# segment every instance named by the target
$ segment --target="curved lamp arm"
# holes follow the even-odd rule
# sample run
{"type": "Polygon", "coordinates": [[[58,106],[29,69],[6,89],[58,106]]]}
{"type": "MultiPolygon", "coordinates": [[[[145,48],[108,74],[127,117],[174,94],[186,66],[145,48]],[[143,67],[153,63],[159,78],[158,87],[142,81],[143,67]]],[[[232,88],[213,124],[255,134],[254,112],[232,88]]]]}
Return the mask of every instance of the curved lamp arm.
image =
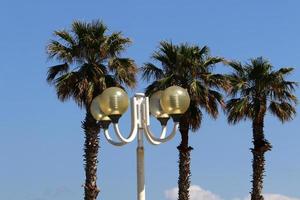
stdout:
{"type": "MultiPolygon", "coordinates": [[[[147,141],[151,144],[154,145],[158,145],[162,143],[162,142],[156,140],[151,137],[146,130],[147,129],[143,129],[145,130],[144,132],[146,136],[147,141]]],[[[163,137],[161,137],[166,135],[166,126],[163,126],[162,129],[160,136],[160,138],[164,138],[163,137]]],[[[144,128],[146,126],[145,124],[144,128]]]]}
{"type": "Polygon", "coordinates": [[[119,129],[119,127],[118,123],[114,124],[113,123],[113,127],[116,134],[119,140],[121,140],[123,142],[127,143],[132,142],[135,138],[137,134],[137,128],[135,128],[132,130],[131,131],[130,136],[129,134],[128,138],[123,137],[119,129]]]}
{"type": "Polygon", "coordinates": [[[109,143],[115,146],[122,146],[128,143],[125,142],[117,142],[113,141],[113,140],[110,136],[107,128],[106,130],[105,128],[104,133],[105,137],[109,143]]]}
{"type": "Polygon", "coordinates": [[[156,145],[167,142],[168,141],[172,139],[175,135],[177,130],[178,130],[179,124],[177,121],[176,123],[174,123],[173,129],[171,133],[166,137],[165,136],[166,130],[166,126],[164,126],[162,127],[162,131],[160,137],[158,138],[154,136],[150,129],[150,126],[145,124],[144,123],[144,128],[146,137],[151,144],[156,145]]]}
{"type": "MultiPolygon", "coordinates": [[[[146,137],[150,143],[156,145],[166,142],[174,137],[179,126],[179,122],[174,123],[174,126],[172,131],[170,135],[166,137],[166,126],[162,126],[162,130],[159,138],[155,137],[153,133],[151,132],[150,127],[150,119],[149,115],[145,115],[144,118],[143,129],[144,127],[146,137]]],[[[144,106],[143,107],[144,113],[149,113],[149,99],[150,98],[146,97],[146,102],[144,106]]]]}
{"type": "Polygon", "coordinates": [[[137,134],[138,130],[137,132],[138,127],[137,122],[137,106],[136,98],[132,98],[131,103],[131,122],[132,120],[131,126],[131,130],[129,135],[128,138],[123,137],[120,131],[118,123],[115,123],[113,124],[114,130],[115,131],[118,138],[120,140],[123,142],[127,143],[132,142],[135,138],[137,134]]]}

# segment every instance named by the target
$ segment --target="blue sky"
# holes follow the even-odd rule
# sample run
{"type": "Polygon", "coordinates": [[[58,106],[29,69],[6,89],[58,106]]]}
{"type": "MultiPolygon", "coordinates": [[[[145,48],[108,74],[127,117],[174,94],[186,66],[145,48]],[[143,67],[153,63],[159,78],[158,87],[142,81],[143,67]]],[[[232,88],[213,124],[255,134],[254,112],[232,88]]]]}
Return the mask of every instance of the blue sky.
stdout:
{"type": "MultiPolygon", "coordinates": [[[[1,0],[0,5],[0,56],[1,60],[0,75],[0,89],[1,93],[0,110],[0,199],[13,200],[63,200],[82,200],[84,178],[82,157],[83,135],[80,125],[85,113],[72,102],[62,103],[56,99],[55,91],[45,81],[47,69],[51,64],[47,59],[45,48],[54,30],[68,28],[74,20],[90,21],[94,19],[102,19],[108,26],[111,31],[123,31],[124,35],[132,38],[133,43],[125,54],[134,59],[140,65],[150,60],[150,56],[161,40],[171,40],[175,43],[186,42],[209,46],[213,55],[245,61],[258,56],[265,56],[275,67],[292,66],[296,68],[290,79],[299,81],[300,51],[299,0],[269,0],[261,1],[257,0],[247,1],[232,0],[222,1],[213,0],[161,1],[156,0],[148,1],[79,1],[29,1],[1,0]]],[[[191,133],[192,159],[192,184],[211,191],[226,200],[246,197],[250,191],[251,159],[251,126],[249,122],[243,122],[236,126],[229,126],[222,112],[216,121],[205,115],[201,129],[196,133],[191,133]]],[[[299,116],[293,121],[282,125],[279,121],[268,115],[266,121],[265,130],[266,136],[274,146],[273,150],[266,155],[265,192],[300,198],[299,182],[300,178],[299,116]]],[[[135,171],[135,143],[118,149],[109,145],[101,134],[101,142],[98,184],[102,190],[98,199],[134,199],[136,190],[135,171]]],[[[161,146],[146,145],[146,190],[148,199],[166,199],[163,192],[177,186],[177,146],[179,142],[179,135],[173,140],[161,146]]],[[[130,94],[143,91],[147,84],[141,81],[135,90],[130,91],[130,94]]],[[[128,113],[120,120],[124,131],[130,129],[126,120],[128,113]]],[[[153,121],[154,130],[159,130],[158,124],[153,121]]]]}

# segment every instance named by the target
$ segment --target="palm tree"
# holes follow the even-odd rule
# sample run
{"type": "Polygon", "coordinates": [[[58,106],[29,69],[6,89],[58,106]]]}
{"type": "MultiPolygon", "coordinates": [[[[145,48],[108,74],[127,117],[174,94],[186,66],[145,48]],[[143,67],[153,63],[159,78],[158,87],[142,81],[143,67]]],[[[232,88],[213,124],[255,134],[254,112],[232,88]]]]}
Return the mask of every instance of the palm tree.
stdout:
{"type": "Polygon", "coordinates": [[[189,200],[190,174],[190,152],[192,148],[189,144],[189,129],[195,131],[200,128],[202,117],[202,112],[201,108],[203,109],[214,118],[216,118],[218,114],[218,103],[223,104],[223,100],[222,96],[218,91],[219,88],[226,86],[226,82],[223,76],[219,74],[213,74],[212,69],[213,65],[224,60],[219,57],[211,57],[209,54],[209,49],[206,45],[202,48],[195,46],[186,44],[174,45],[170,42],[161,42],[158,50],[154,52],[152,58],[156,61],[161,63],[161,68],[152,63],[146,63],[142,69],[143,71],[143,78],[148,81],[153,78],[154,80],[146,89],[146,95],[150,95],[159,90],[162,90],[173,85],[177,85],[187,89],[191,99],[190,107],[186,113],[181,117],[180,121],[179,130],[181,134],[181,143],[177,148],[179,151],[179,173],[178,186],[179,190],[178,195],[179,195],[178,200],[189,200]]]}
{"type": "Polygon", "coordinates": [[[282,68],[277,71],[273,70],[273,66],[266,60],[261,57],[254,59],[252,59],[250,63],[243,65],[240,62],[232,61],[228,63],[234,70],[234,72],[228,76],[231,81],[232,87],[229,93],[233,98],[228,101],[226,106],[228,117],[228,123],[235,124],[242,120],[249,119],[252,121],[253,139],[254,148],[251,149],[253,156],[252,166],[253,170],[251,200],[262,200],[264,199],[262,195],[265,160],[264,156],[265,152],[270,151],[272,147],[268,140],[264,137],[264,120],[267,110],[272,114],[279,118],[283,122],[293,119],[296,112],[294,105],[296,104],[297,100],[296,96],[293,93],[297,84],[296,82],[286,81],[285,76],[293,72],[293,68],[282,68]]]}
{"type": "Polygon", "coordinates": [[[86,116],[82,124],[85,136],[84,151],[85,173],[86,177],[84,188],[85,192],[84,200],[95,200],[99,192],[96,182],[97,176],[97,157],[99,145],[99,141],[98,134],[100,130],[100,126],[93,118],[89,110],[90,105],[93,98],[101,93],[105,88],[113,86],[119,86],[123,85],[131,87],[135,86],[136,81],[135,77],[137,70],[134,61],[128,58],[121,58],[120,53],[124,51],[126,47],[130,42],[130,39],[122,36],[121,32],[117,32],[107,35],[107,27],[100,21],[95,21],[88,23],[78,21],[74,21],[70,31],[63,30],[55,31],[54,34],[58,40],[51,40],[47,47],[47,52],[50,59],[54,59],[60,62],[61,64],[50,67],[48,71],[47,81],[55,87],[59,100],[63,102],[72,98],[80,108],[84,108],[86,112],[86,116]]]}

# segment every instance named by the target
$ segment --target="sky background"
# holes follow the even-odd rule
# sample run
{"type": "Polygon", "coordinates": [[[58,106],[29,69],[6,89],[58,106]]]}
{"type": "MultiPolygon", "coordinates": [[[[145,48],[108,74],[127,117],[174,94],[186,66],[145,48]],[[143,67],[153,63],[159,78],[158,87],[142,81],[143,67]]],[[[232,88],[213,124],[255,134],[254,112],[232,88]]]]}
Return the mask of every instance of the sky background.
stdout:
{"type": "MultiPolygon", "coordinates": [[[[0,92],[0,200],[79,200],[83,198],[84,173],[82,160],[84,136],[80,126],[84,116],[84,111],[79,109],[72,101],[62,103],[57,100],[54,88],[49,87],[45,80],[47,69],[52,63],[47,60],[45,48],[52,36],[53,30],[68,29],[74,20],[82,20],[88,22],[95,19],[102,19],[112,31],[122,31],[124,35],[131,38],[133,42],[124,55],[133,58],[139,66],[148,61],[161,40],[171,40],[175,43],[186,42],[210,47],[212,55],[243,61],[259,56],[263,56],[271,61],[275,68],[286,66],[295,67],[295,72],[289,79],[300,82],[300,21],[300,0],[254,0],[250,1],[230,0],[205,0],[168,1],[164,0],[140,1],[136,0],[126,1],[117,0],[61,1],[32,1],[0,0],[0,92]]],[[[195,192],[192,200],[200,200],[203,192],[215,195],[224,200],[243,199],[249,194],[251,175],[251,123],[247,121],[234,126],[228,125],[223,112],[216,121],[205,115],[201,129],[195,133],[191,133],[192,159],[191,167],[192,173],[191,181],[195,192]]],[[[283,125],[276,119],[268,115],[266,119],[265,129],[266,137],[273,145],[272,151],[267,153],[266,162],[265,193],[282,195],[300,200],[299,182],[300,178],[299,116],[293,121],[283,125]]],[[[136,199],[136,184],[135,143],[120,148],[109,145],[101,133],[101,147],[99,157],[98,184],[101,190],[98,199],[136,199]]],[[[160,146],[146,145],[146,192],[148,199],[167,200],[175,200],[178,172],[178,153],[176,147],[179,143],[179,134],[174,140],[160,146]]],[[[127,120],[128,112],[121,120],[121,127],[127,135],[130,126],[127,120]]],[[[140,81],[137,87],[128,93],[143,92],[147,82],[140,81]]],[[[153,130],[158,131],[159,127],[153,118],[153,130]]],[[[227,71],[223,65],[216,70],[227,71]]],[[[277,200],[283,200],[283,196],[276,196],[277,200]]],[[[206,200],[216,200],[207,195],[206,200]]],[[[299,89],[296,95],[300,98],[299,89]]]]}

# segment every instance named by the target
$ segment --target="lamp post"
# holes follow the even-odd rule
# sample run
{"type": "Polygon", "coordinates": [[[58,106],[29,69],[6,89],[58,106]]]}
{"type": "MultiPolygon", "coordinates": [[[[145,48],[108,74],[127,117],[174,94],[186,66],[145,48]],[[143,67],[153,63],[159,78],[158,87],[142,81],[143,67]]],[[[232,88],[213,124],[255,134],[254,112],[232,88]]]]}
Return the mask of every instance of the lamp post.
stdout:
{"type": "Polygon", "coordinates": [[[127,94],[121,88],[111,87],[103,91],[103,93],[94,98],[91,104],[90,111],[93,116],[100,124],[104,132],[105,137],[109,143],[115,146],[122,146],[131,142],[137,137],[137,148],[136,152],[137,158],[137,200],[145,200],[145,189],[144,166],[144,156],[143,137],[145,136],[150,143],[154,145],[158,145],[168,141],[174,137],[179,125],[179,120],[182,114],[185,113],[188,108],[190,103],[190,99],[187,90],[178,86],[171,86],[163,91],[159,91],[151,95],[150,99],[142,93],[135,94],[131,101],[131,130],[129,135],[126,139],[120,131],[118,123],[119,119],[127,109],[129,103],[127,94]],[[159,137],[155,137],[150,128],[150,113],[160,121],[162,128],[162,130],[159,137]],[[168,135],[166,133],[168,118],[173,118],[174,124],[172,132],[168,135]],[[108,129],[112,122],[118,141],[114,141],[110,136],[108,129]]]}

